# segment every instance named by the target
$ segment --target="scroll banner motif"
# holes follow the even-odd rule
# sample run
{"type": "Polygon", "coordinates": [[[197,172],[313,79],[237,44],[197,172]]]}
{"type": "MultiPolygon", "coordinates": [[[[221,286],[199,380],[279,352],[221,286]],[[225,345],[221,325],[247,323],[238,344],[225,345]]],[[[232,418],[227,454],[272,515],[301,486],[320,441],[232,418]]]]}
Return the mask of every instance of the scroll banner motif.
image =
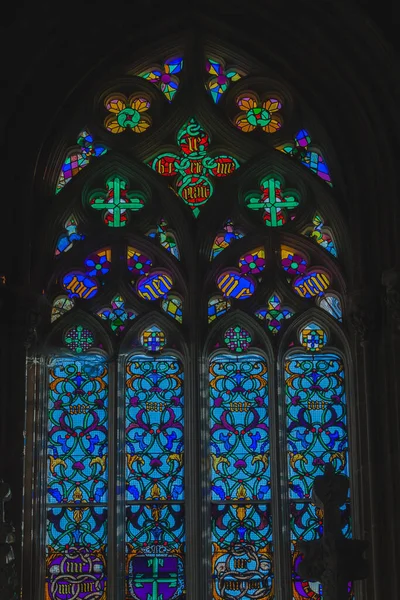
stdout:
{"type": "Polygon", "coordinates": [[[153,271],[138,280],[137,285],[137,292],[143,299],[153,301],[167,296],[168,292],[173,288],[173,279],[171,275],[165,272],[153,271]]]}
{"type": "Polygon", "coordinates": [[[200,206],[204,205],[213,194],[213,186],[210,177],[225,177],[233,173],[240,165],[236,159],[227,155],[221,155],[214,157],[208,156],[208,148],[210,141],[210,137],[195,118],[191,118],[179,131],[177,137],[177,143],[180,147],[181,155],[170,153],[163,153],[154,158],[149,165],[154,170],[164,177],[176,176],[176,192],[192,210],[196,218],[200,212],[200,206]]]}
{"type": "Polygon", "coordinates": [[[45,600],[69,600],[73,598],[81,600],[106,600],[106,578],[104,557],[101,552],[96,551],[92,551],[88,548],[72,546],[61,553],[54,553],[48,561],[48,567],[49,577],[46,587],[45,600]]]}

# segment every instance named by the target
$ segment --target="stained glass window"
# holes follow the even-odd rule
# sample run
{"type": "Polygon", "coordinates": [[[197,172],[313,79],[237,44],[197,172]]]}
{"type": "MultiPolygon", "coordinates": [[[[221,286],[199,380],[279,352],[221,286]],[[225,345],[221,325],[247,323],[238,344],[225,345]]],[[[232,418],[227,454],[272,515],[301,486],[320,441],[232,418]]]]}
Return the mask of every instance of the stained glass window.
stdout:
{"type": "MultiPolygon", "coordinates": [[[[93,135],[85,128],[59,162],[52,156],[40,182],[48,177],[61,211],[51,232],[43,266],[52,260],[52,272],[43,288],[43,326],[37,331],[37,344],[48,360],[44,385],[31,375],[29,406],[44,406],[32,420],[27,437],[39,466],[46,455],[48,464],[38,468],[37,500],[45,505],[45,600],[204,600],[197,581],[209,579],[212,600],[322,599],[320,582],[302,581],[294,570],[300,559],[297,541],[321,536],[323,515],[310,499],[313,480],[329,462],[337,472],[349,474],[347,398],[347,361],[345,283],[339,272],[343,249],[339,246],[327,140],[309,135],[309,123],[295,123],[299,115],[307,115],[269,74],[231,50],[216,56],[211,46],[196,58],[177,43],[176,47],[125,68],[115,85],[110,81],[85,109],[87,115],[97,101],[90,123],[93,135]],[[283,578],[291,560],[293,569],[291,590],[283,578]],[[46,480],[46,503],[41,490],[46,480]],[[197,572],[185,571],[185,563],[197,572]]],[[[350,498],[342,510],[343,531],[350,536],[350,498]]]]}

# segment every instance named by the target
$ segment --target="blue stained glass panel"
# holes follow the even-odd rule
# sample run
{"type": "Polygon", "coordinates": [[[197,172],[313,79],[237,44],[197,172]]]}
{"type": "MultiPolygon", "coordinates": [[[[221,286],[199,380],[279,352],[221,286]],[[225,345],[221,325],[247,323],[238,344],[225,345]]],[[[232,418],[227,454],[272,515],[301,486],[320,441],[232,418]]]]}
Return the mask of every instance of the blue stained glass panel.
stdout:
{"type": "Polygon", "coordinates": [[[134,355],[127,364],[126,381],[126,473],[127,499],[135,501],[153,498],[179,500],[183,498],[183,373],[180,363],[175,357],[167,356],[152,358],[145,355],[134,355]]]}
{"type": "Polygon", "coordinates": [[[226,504],[212,504],[212,523],[212,578],[213,600],[241,598],[248,600],[272,600],[274,596],[273,556],[272,535],[272,519],[271,508],[269,504],[238,504],[234,505],[226,504]]]}
{"type": "Polygon", "coordinates": [[[309,498],[315,476],[323,474],[325,463],[332,463],[336,471],[348,475],[348,465],[347,454],[348,450],[347,425],[343,362],[339,355],[332,353],[313,355],[299,352],[287,359],[285,363],[287,443],[288,447],[289,487],[290,498],[309,498]]]}
{"type": "Polygon", "coordinates": [[[59,357],[53,360],[49,369],[48,442],[47,447],[49,464],[48,471],[48,503],[73,502],[77,500],[84,502],[106,502],[108,482],[108,437],[108,370],[106,362],[102,356],[91,355],[84,358],[75,359],[59,357]]]}
{"type": "Polygon", "coordinates": [[[260,356],[253,353],[239,356],[226,353],[215,356],[210,363],[210,439],[212,499],[218,500],[247,499],[264,500],[270,498],[270,473],[268,399],[268,377],[266,361],[260,356]]]}
{"type": "Polygon", "coordinates": [[[137,504],[127,506],[126,513],[126,598],[136,600],[181,600],[185,597],[184,562],[185,541],[184,534],[184,509],[183,504],[137,504]]]}

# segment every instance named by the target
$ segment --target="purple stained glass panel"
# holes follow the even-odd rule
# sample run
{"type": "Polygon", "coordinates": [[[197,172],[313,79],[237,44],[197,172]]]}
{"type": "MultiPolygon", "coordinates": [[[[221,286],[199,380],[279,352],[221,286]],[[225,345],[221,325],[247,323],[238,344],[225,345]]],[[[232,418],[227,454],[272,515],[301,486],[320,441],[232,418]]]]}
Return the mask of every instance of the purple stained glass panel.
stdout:
{"type": "Polygon", "coordinates": [[[184,534],[184,504],[163,504],[155,503],[146,505],[142,504],[130,505],[126,508],[126,598],[136,600],[160,599],[165,600],[181,600],[185,597],[184,562],[185,541],[184,534]]]}

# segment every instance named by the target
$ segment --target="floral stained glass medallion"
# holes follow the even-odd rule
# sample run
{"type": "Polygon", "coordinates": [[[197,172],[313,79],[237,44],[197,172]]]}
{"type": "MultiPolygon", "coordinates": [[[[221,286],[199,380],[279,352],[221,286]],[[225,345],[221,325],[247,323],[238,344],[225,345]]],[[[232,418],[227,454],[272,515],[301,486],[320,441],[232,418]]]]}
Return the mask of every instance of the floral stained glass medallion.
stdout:
{"type": "Polygon", "coordinates": [[[230,84],[236,82],[246,74],[242,71],[233,67],[226,67],[225,63],[222,59],[218,59],[208,57],[206,61],[206,70],[210,77],[209,78],[206,83],[206,88],[209,92],[214,102],[218,103],[230,84]]]}
{"type": "Polygon", "coordinates": [[[128,180],[122,177],[114,175],[106,180],[106,190],[97,190],[91,193],[89,197],[89,206],[95,210],[102,211],[103,221],[108,227],[123,227],[128,223],[131,212],[137,212],[144,208],[145,204],[145,197],[140,191],[129,191],[129,184],[128,180]]]}
{"type": "Polygon", "coordinates": [[[179,86],[179,79],[178,74],[181,73],[183,66],[183,58],[178,56],[179,57],[171,57],[165,60],[165,61],[162,65],[158,65],[139,73],[138,76],[143,78],[155,85],[161,90],[169,102],[172,102],[179,86]]]}
{"type": "Polygon", "coordinates": [[[264,270],[265,266],[265,251],[263,247],[262,247],[249,251],[242,255],[239,260],[239,268],[242,274],[250,274],[254,275],[259,274],[264,270]]]}
{"type": "Polygon", "coordinates": [[[119,134],[125,131],[129,130],[140,134],[147,130],[150,126],[152,122],[150,116],[146,113],[150,107],[150,101],[145,94],[132,94],[128,99],[124,94],[118,93],[114,93],[107,97],[104,103],[105,107],[111,114],[104,120],[104,125],[108,131],[114,134],[119,134]]]}
{"type": "Polygon", "coordinates": [[[262,101],[256,92],[246,92],[239,95],[236,99],[236,103],[241,112],[234,118],[235,125],[242,131],[246,133],[253,131],[258,127],[265,132],[270,133],[274,133],[280,129],[283,123],[282,118],[279,112],[282,107],[282,102],[276,98],[267,98],[262,101]]]}
{"type": "Polygon", "coordinates": [[[281,248],[281,264],[285,271],[290,275],[300,275],[306,272],[307,268],[308,262],[307,258],[301,253],[294,249],[288,246],[282,245],[281,248]]]}
{"type": "Polygon", "coordinates": [[[151,258],[141,253],[141,251],[133,247],[129,246],[127,248],[127,266],[130,271],[135,275],[145,275],[149,273],[151,269],[153,263],[151,258]]]}
{"type": "Polygon", "coordinates": [[[195,119],[191,118],[179,131],[177,137],[177,143],[180,149],[180,155],[170,152],[159,154],[150,163],[151,168],[164,177],[175,177],[175,191],[192,210],[195,217],[199,215],[201,206],[205,204],[212,195],[214,190],[212,178],[218,178],[225,177],[233,173],[240,165],[236,159],[228,155],[210,156],[208,152],[208,148],[211,140],[209,135],[195,119]]]}
{"type": "Polygon", "coordinates": [[[99,143],[95,143],[93,137],[88,130],[82,130],[77,139],[77,147],[76,147],[68,152],[62,166],[58,179],[56,187],[56,194],[58,194],[65,185],[79,172],[88,165],[90,161],[93,157],[97,157],[103,155],[107,152],[107,148],[103,145],[99,143]]]}
{"type": "Polygon", "coordinates": [[[107,249],[100,250],[91,254],[85,259],[84,263],[87,270],[88,275],[93,277],[98,276],[106,275],[110,271],[111,265],[111,248],[105,248],[107,249]]]}

